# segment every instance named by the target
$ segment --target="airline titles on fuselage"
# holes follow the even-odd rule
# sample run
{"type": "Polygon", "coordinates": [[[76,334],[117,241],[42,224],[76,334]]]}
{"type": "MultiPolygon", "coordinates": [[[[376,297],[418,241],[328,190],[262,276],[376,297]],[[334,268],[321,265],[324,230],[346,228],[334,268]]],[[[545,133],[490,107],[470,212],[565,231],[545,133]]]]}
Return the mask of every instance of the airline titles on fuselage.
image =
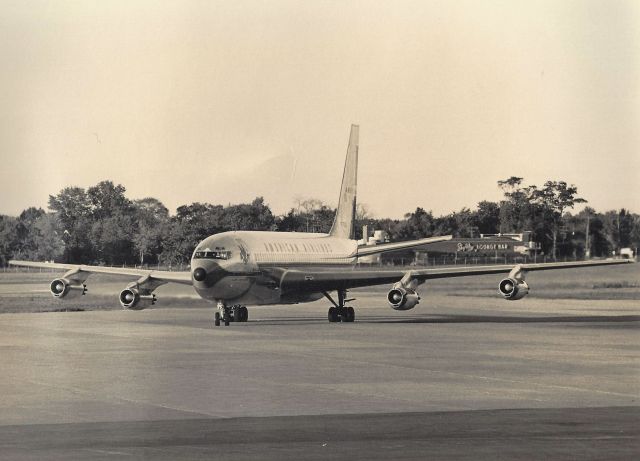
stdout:
{"type": "Polygon", "coordinates": [[[333,249],[330,245],[323,243],[299,243],[279,242],[269,243],[265,242],[264,245],[266,252],[271,253],[333,253],[333,249]]]}

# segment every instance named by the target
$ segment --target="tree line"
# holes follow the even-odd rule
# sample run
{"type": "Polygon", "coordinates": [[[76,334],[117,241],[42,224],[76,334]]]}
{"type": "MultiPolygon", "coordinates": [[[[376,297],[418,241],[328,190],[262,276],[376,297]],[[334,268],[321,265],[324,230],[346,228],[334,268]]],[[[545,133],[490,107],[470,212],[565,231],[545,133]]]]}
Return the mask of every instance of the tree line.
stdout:
{"type": "MultiPolygon", "coordinates": [[[[295,207],[282,216],[275,216],[261,196],[249,203],[224,206],[198,202],[178,207],[174,215],[156,198],[133,200],[126,197],[126,188],[109,181],[103,181],[90,188],[68,187],[49,197],[48,211],[30,206],[17,217],[0,215],[0,265],[12,259],[115,265],[179,265],[188,263],[195,246],[209,235],[231,230],[263,230],[309,232],[329,232],[336,210],[315,199],[298,199],[295,207]]],[[[569,213],[575,204],[587,202],[577,194],[577,188],[562,181],[548,181],[542,186],[524,185],[523,178],[511,177],[497,183],[505,195],[500,202],[480,201],[475,210],[467,208],[438,217],[420,207],[400,219],[374,219],[365,206],[359,205],[357,212],[356,238],[362,238],[362,225],[367,224],[369,228],[385,230],[392,241],[397,241],[452,234],[456,237],[477,237],[481,234],[514,233],[530,230],[544,253],[552,257],[583,257],[589,252],[591,256],[606,256],[622,247],[640,247],[640,216],[624,209],[599,212],[587,207],[577,214],[569,213]]]]}

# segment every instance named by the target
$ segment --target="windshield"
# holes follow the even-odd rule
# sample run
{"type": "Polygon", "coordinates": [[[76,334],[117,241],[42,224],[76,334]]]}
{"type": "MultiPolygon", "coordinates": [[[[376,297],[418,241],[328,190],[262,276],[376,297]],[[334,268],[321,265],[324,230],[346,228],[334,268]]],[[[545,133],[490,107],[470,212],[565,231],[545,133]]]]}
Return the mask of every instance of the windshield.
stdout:
{"type": "Polygon", "coordinates": [[[226,250],[218,250],[214,251],[206,250],[201,251],[196,251],[194,254],[193,259],[213,259],[228,260],[231,256],[231,252],[226,250]]]}

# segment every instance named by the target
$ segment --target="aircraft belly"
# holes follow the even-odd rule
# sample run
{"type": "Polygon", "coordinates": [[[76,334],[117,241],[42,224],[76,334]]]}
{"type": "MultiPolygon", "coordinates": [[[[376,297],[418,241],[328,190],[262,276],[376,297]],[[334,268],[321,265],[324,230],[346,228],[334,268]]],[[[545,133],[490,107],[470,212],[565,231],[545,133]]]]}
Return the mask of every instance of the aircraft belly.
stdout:
{"type": "Polygon", "coordinates": [[[213,300],[220,300],[218,299],[229,300],[236,299],[249,291],[254,281],[254,277],[242,276],[227,276],[213,285],[212,287],[206,288],[196,288],[196,290],[202,298],[213,300]]]}
{"type": "Polygon", "coordinates": [[[278,288],[266,286],[258,284],[254,284],[250,289],[241,296],[233,300],[234,303],[246,305],[266,305],[281,304],[281,293],[278,288]]]}
{"type": "Polygon", "coordinates": [[[283,293],[277,288],[254,284],[248,291],[238,298],[231,300],[234,303],[246,305],[263,305],[286,304],[295,304],[316,301],[324,296],[320,293],[283,293]]]}

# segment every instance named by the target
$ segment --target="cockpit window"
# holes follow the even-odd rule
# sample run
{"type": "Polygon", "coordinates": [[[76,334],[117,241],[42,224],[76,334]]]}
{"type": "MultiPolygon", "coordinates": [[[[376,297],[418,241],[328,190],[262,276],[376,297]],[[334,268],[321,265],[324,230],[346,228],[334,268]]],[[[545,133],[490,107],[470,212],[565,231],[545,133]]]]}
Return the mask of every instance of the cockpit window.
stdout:
{"type": "Polygon", "coordinates": [[[194,259],[214,259],[227,260],[231,258],[231,251],[223,250],[210,251],[196,251],[194,255],[194,259]]]}

